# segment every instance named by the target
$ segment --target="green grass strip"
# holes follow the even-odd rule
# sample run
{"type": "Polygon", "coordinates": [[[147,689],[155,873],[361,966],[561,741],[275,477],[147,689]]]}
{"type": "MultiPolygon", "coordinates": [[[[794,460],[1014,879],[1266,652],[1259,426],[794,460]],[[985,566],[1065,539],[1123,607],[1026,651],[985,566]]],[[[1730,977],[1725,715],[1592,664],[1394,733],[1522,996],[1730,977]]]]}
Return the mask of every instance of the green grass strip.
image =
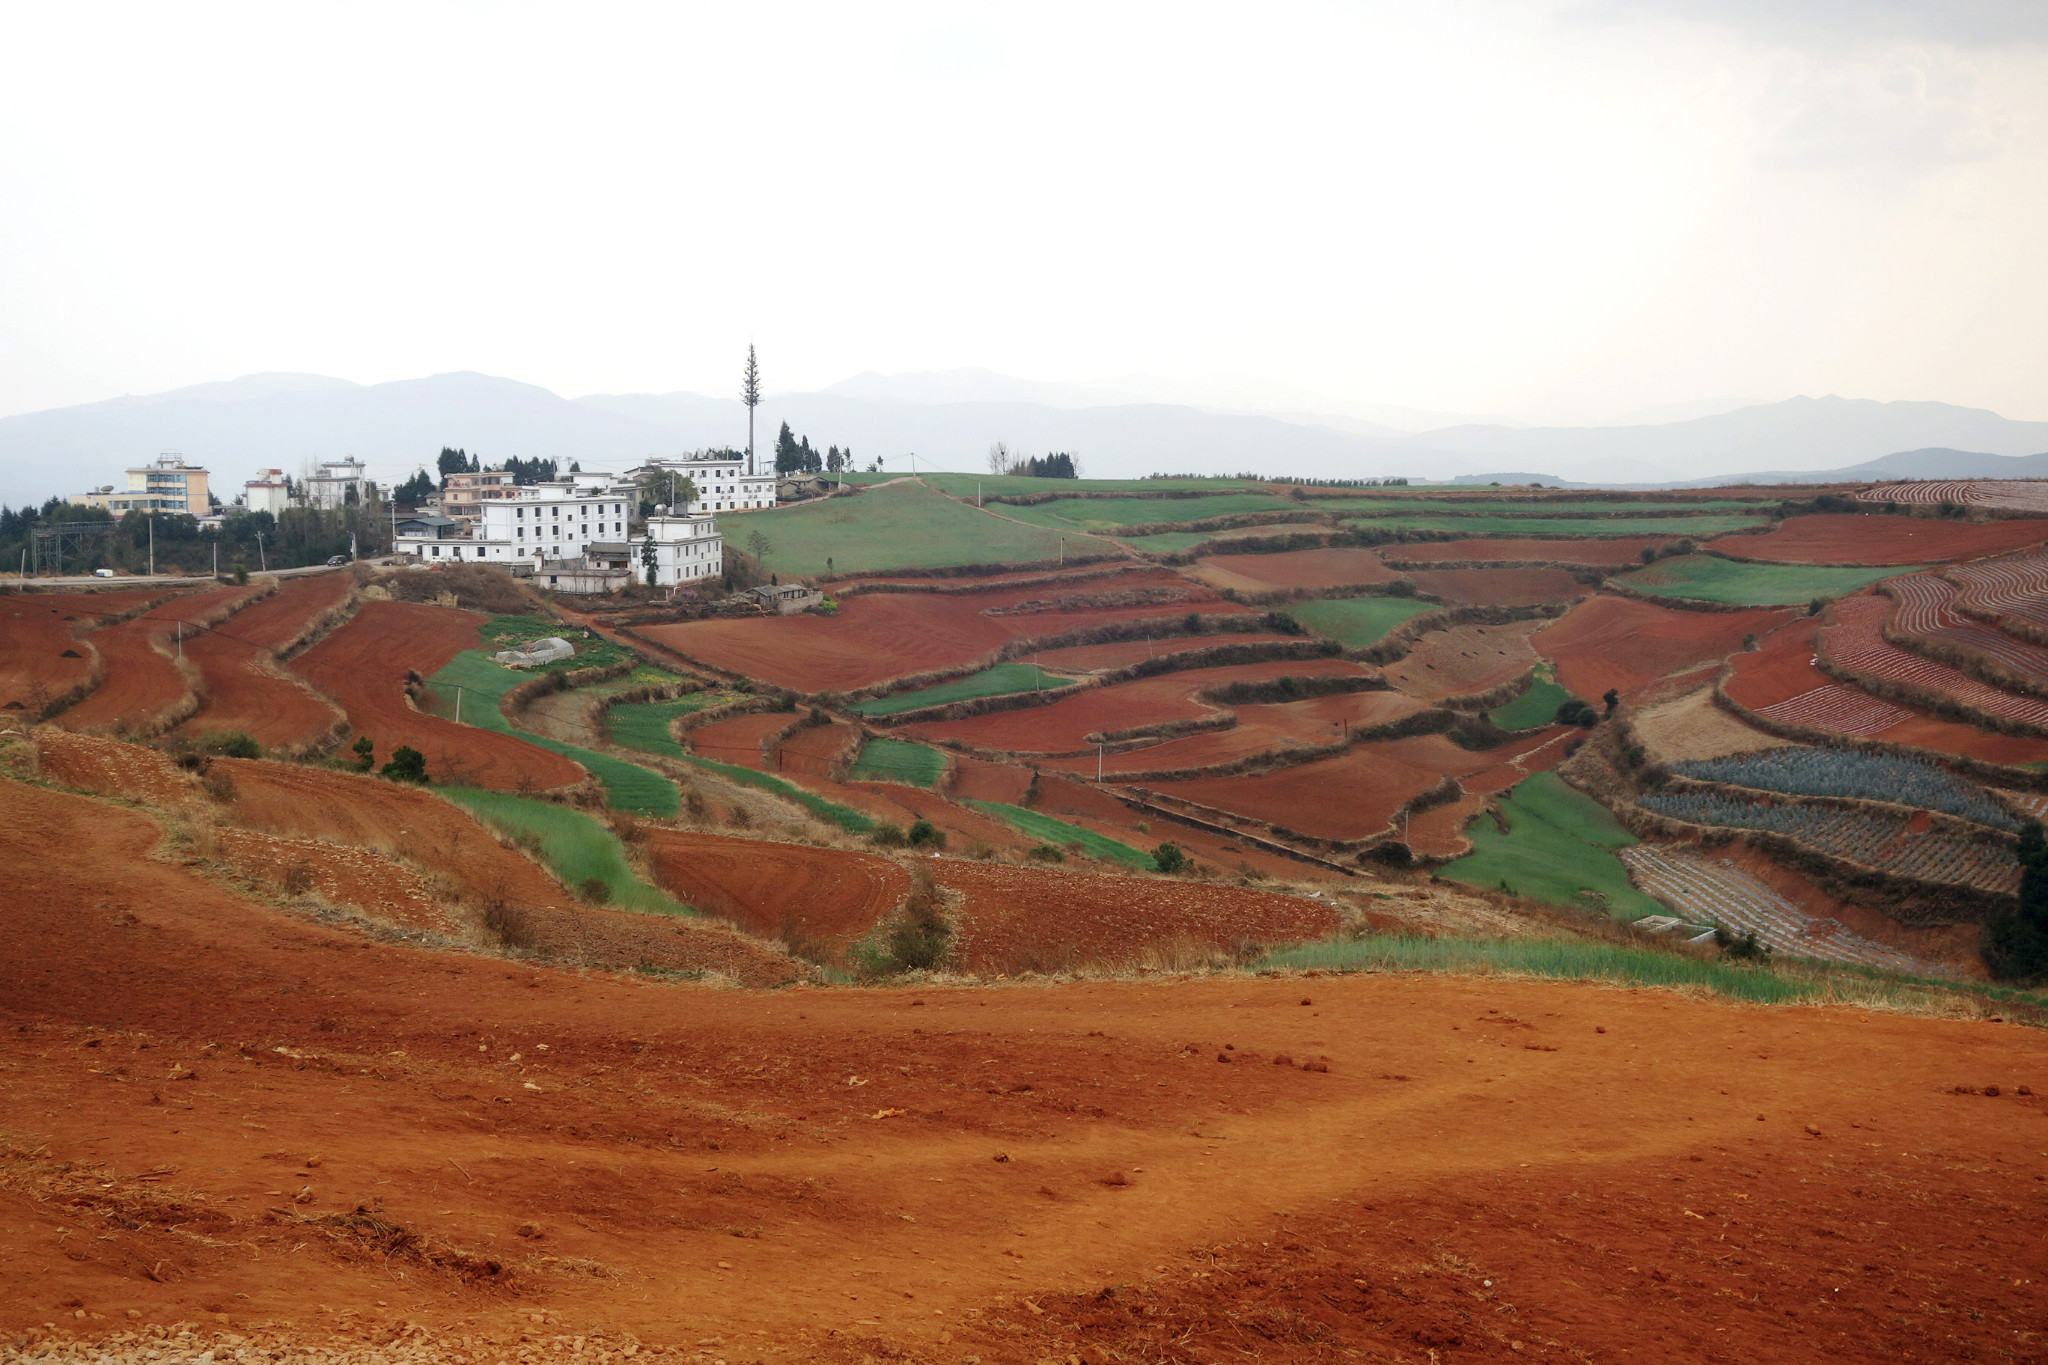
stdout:
{"type": "Polygon", "coordinates": [[[918,484],[902,484],[870,490],[856,497],[837,497],[768,510],[723,514],[716,519],[728,546],[756,557],[767,571],[787,577],[919,567],[1046,561],[1115,552],[1115,546],[1064,527],[1064,552],[1059,532],[978,510],[918,484]]]}
{"type": "Polygon", "coordinates": [[[461,652],[428,680],[433,692],[433,713],[454,719],[459,687],[462,723],[490,730],[569,758],[584,766],[605,788],[608,804],[616,809],[660,817],[675,815],[681,807],[675,783],[639,765],[511,726],[498,707],[505,693],[532,675],[498,665],[478,650],[461,652]]]}
{"type": "Polygon", "coordinates": [[[1301,510],[1301,504],[1265,492],[1243,492],[1190,498],[1126,497],[1066,499],[1031,505],[1004,505],[998,509],[1005,516],[1054,529],[1102,532],[1122,526],[1186,522],[1251,513],[1301,510]]]}
{"type": "Polygon", "coordinates": [[[1004,803],[962,799],[960,803],[1002,820],[1028,836],[1064,848],[1077,842],[1088,857],[1151,871],[1154,865],[1151,855],[1119,841],[1024,808],[1004,803]]]}
{"type": "Polygon", "coordinates": [[[1817,598],[1833,598],[1854,592],[1881,579],[1923,571],[1928,566],[1836,567],[1739,562],[1712,556],[1676,556],[1620,577],[1618,581],[1643,593],[1737,605],[1800,605],[1817,598]]]}
{"type": "Polygon", "coordinates": [[[914,709],[989,696],[1062,688],[1071,685],[1071,680],[1048,674],[1029,662],[1006,662],[974,674],[921,689],[856,704],[848,709],[863,715],[891,715],[914,709]]]}
{"type": "Polygon", "coordinates": [[[914,742],[886,739],[871,739],[865,744],[848,774],[850,779],[903,783],[925,789],[933,788],[944,772],[945,758],[936,748],[914,742]]]}
{"type": "Polygon", "coordinates": [[[518,648],[535,639],[553,637],[566,639],[576,650],[574,657],[526,671],[525,676],[543,672],[602,667],[638,657],[634,652],[592,632],[566,626],[560,621],[542,615],[492,616],[478,629],[485,656],[499,651],[518,648]]]}
{"type": "Polygon", "coordinates": [[[698,692],[664,702],[628,703],[611,706],[606,713],[607,730],[613,743],[678,760],[687,756],[671,735],[669,725],[676,717],[692,713],[724,698],[720,693],[698,692]]]}
{"type": "Polygon", "coordinates": [[[598,820],[573,808],[522,796],[474,788],[438,788],[440,792],[509,836],[531,836],[539,841],[541,858],[562,882],[580,895],[584,884],[593,880],[605,886],[608,905],[633,911],[675,915],[695,914],[690,908],[641,881],[631,870],[618,837],[598,820]]]}
{"type": "Polygon", "coordinates": [[[1523,730],[1539,728],[1553,723],[1558,708],[1574,695],[1556,682],[1550,664],[1543,662],[1536,665],[1536,680],[1520,697],[1489,712],[1489,720],[1504,730],[1523,730]]]}
{"type": "Polygon", "coordinates": [[[1668,913],[1661,904],[1632,885],[1614,851],[1639,842],[1599,803],[1572,788],[1552,773],[1540,773],[1521,782],[1499,805],[1510,826],[1503,835],[1490,816],[1482,814],[1466,830],[1474,851],[1440,869],[1439,876],[1470,885],[1582,909],[1598,908],[1617,918],[1632,920],[1648,914],[1668,913]]]}
{"type": "Polygon", "coordinates": [[[1538,535],[1589,538],[1654,536],[1704,539],[1761,525],[1766,518],[1731,514],[1688,517],[1588,518],[1480,517],[1378,515],[1354,519],[1350,524],[1361,530],[1394,529],[1449,532],[1464,537],[1514,537],[1538,535]]]}
{"type": "Polygon", "coordinates": [[[690,754],[683,759],[692,765],[718,774],[738,784],[764,790],[793,801],[821,819],[854,834],[866,834],[874,828],[875,822],[863,813],[846,806],[832,802],[767,773],[690,754]]]}
{"type": "Polygon", "coordinates": [[[1183,477],[1168,479],[1059,479],[949,472],[938,472],[921,475],[927,484],[953,496],[971,499],[979,492],[985,496],[1048,493],[1123,492],[1160,495],[1178,491],[1242,490],[1253,486],[1242,480],[1223,478],[1183,477]]]}
{"type": "Polygon", "coordinates": [[[1301,602],[1287,608],[1287,614],[1311,632],[1336,641],[1348,648],[1364,647],[1377,642],[1396,626],[1415,616],[1438,608],[1437,604],[1396,597],[1373,596],[1347,599],[1325,599],[1301,602]]]}

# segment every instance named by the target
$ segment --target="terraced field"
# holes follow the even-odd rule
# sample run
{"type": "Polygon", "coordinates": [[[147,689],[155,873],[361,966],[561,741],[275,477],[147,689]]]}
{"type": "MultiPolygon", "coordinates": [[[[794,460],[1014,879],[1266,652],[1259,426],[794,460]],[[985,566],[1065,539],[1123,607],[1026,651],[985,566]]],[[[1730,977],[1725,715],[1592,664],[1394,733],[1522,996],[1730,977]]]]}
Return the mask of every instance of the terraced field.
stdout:
{"type": "Polygon", "coordinates": [[[1890,622],[1894,632],[1913,638],[1943,642],[1969,651],[2042,686],[2048,688],[2048,648],[2025,642],[1959,612],[1959,588],[1947,579],[1931,574],[1912,574],[1886,582],[1884,590],[1896,603],[1890,622]]]}
{"type": "Polygon", "coordinates": [[[1885,598],[1862,595],[1836,605],[1837,624],[1819,632],[1826,656],[1842,668],[1944,695],[1984,713],[2048,731],[2048,701],[2016,695],[1991,686],[1956,669],[1902,649],[1884,638],[1883,623],[1889,613],[1889,602],[1885,598]]]}
{"type": "Polygon", "coordinates": [[[2015,619],[2048,631],[2048,550],[2036,549],[2025,553],[1952,566],[1942,572],[1961,589],[1955,604],[1959,611],[1999,619],[2015,619]]]}

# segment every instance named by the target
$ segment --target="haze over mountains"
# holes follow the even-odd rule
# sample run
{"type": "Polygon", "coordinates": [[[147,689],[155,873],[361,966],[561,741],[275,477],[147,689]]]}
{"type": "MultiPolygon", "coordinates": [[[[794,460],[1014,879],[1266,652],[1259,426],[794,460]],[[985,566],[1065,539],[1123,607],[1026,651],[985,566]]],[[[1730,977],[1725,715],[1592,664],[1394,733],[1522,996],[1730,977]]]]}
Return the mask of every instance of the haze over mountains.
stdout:
{"type": "MultiPolygon", "coordinates": [[[[1142,376],[1103,387],[1020,380],[977,369],[894,376],[860,374],[820,392],[771,395],[757,413],[758,446],[766,451],[783,420],[818,446],[850,447],[863,468],[879,455],[889,470],[920,468],[980,469],[992,441],[1021,452],[1072,451],[1093,477],[1133,477],[1153,472],[1286,474],[1325,478],[1491,479],[1621,485],[1710,484],[1736,475],[1781,482],[1834,470],[1848,477],[2042,476],[2048,460],[2003,462],[2048,451],[2048,425],[1942,403],[1803,397],[1673,421],[1579,428],[1514,426],[1507,419],[1426,425],[1448,415],[1334,404],[1310,393],[1218,391],[1209,403],[1156,401],[1173,383],[1142,376]]],[[[317,375],[270,374],[0,419],[0,501],[18,505],[120,479],[121,469],[172,449],[216,472],[216,488],[231,490],[260,467],[297,471],[311,461],[354,453],[383,481],[400,479],[451,444],[486,458],[550,456],[604,466],[709,446],[744,445],[747,413],[737,400],[689,393],[596,395],[570,400],[533,385],[473,372],[367,386],[317,375]]]]}

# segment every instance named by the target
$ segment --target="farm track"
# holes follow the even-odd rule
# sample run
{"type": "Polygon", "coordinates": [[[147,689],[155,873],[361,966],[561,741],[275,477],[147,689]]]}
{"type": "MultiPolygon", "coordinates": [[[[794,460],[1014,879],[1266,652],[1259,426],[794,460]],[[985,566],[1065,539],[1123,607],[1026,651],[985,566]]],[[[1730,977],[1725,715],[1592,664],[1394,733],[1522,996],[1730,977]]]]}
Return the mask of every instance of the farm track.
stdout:
{"type": "Polygon", "coordinates": [[[1736,932],[1751,931],[1775,952],[1821,960],[1877,967],[1928,976],[1954,976],[1952,969],[1922,961],[1883,944],[1851,933],[1835,921],[1811,916],[1744,871],[1710,859],[1650,844],[1640,844],[1621,850],[1619,855],[1639,888],[1675,907],[1689,922],[1721,925],[1736,932]]]}

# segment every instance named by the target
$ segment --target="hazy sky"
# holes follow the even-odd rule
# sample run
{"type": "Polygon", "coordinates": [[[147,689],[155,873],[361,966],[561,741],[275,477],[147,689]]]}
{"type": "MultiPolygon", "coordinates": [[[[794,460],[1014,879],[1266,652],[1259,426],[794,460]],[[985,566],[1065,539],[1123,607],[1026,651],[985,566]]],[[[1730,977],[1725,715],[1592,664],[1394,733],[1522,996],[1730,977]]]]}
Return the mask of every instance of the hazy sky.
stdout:
{"type": "Polygon", "coordinates": [[[1944,400],[2048,419],[2048,4],[2040,0],[1433,0],[1426,4],[438,4],[8,5],[0,59],[0,412],[16,412],[269,370],[306,370],[368,382],[474,368],[563,392],[732,391],[747,340],[759,343],[771,389],[816,388],[852,373],[980,366],[1040,379],[1231,374],[1372,402],[1570,422],[1703,398],[1773,399],[1798,392],[1944,400]]]}

